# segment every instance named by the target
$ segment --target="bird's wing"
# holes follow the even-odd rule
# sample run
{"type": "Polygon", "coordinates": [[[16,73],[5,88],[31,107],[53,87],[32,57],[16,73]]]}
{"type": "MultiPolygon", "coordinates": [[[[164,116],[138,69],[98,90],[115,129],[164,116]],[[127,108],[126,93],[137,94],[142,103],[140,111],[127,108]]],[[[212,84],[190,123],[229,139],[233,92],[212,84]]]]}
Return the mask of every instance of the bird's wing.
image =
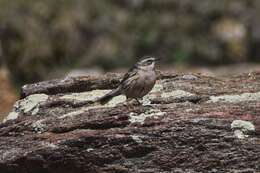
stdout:
{"type": "Polygon", "coordinates": [[[133,67],[128,70],[128,71],[124,76],[120,83],[121,84],[122,84],[127,80],[133,76],[137,74],[137,68],[135,64],[133,67]]]}
{"type": "Polygon", "coordinates": [[[124,76],[121,82],[120,83],[119,87],[124,90],[129,88],[133,86],[133,82],[135,82],[138,78],[138,74],[137,76],[138,70],[138,68],[134,65],[124,76]]]}

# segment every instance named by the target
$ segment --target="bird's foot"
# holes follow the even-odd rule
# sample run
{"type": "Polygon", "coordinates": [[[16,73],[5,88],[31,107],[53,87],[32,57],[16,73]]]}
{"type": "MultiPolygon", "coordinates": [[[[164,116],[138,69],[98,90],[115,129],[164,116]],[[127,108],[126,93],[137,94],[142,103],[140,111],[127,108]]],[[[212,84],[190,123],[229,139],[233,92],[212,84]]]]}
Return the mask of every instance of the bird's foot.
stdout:
{"type": "Polygon", "coordinates": [[[124,104],[125,106],[130,107],[138,106],[142,106],[142,103],[137,99],[128,98],[124,104]]]}

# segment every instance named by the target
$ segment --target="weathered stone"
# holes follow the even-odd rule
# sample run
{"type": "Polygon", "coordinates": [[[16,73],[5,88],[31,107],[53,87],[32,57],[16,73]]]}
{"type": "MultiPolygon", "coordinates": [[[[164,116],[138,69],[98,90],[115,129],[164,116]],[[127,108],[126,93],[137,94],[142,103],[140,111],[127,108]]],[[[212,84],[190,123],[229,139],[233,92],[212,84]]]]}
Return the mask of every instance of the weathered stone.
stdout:
{"type": "Polygon", "coordinates": [[[22,89],[23,99],[17,102],[13,112],[17,115],[16,119],[8,120],[0,125],[0,170],[5,173],[29,173],[40,172],[49,173],[100,172],[104,173],[157,172],[260,172],[260,150],[259,125],[260,119],[259,115],[260,107],[258,93],[260,89],[260,72],[249,73],[225,78],[216,78],[199,75],[179,75],[167,73],[161,73],[154,88],[142,101],[143,105],[138,105],[133,101],[126,102],[124,96],[118,96],[105,105],[99,105],[93,101],[113,88],[118,84],[120,75],[107,75],[102,78],[84,77],[79,77],[43,82],[37,84],[27,85],[22,89]]]}

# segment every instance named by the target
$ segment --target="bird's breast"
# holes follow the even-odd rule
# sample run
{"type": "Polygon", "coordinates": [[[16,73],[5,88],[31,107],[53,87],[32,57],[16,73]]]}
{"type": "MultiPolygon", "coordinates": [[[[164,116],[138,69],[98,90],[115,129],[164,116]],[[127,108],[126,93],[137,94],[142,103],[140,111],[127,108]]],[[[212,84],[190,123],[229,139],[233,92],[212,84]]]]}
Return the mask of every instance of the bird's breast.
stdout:
{"type": "Polygon", "coordinates": [[[127,84],[123,92],[128,98],[141,98],[145,95],[151,91],[156,81],[156,75],[154,71],[139,71],[137,74],[137,75],[134,80],[129,80],[128,85],[127,84]]]}
{"type": "Polygon", "coordinates": [[[149,72],[143,71],[145,72],[140,72],[139,76],[140,74],[140,81],[141,81],[147,84],[147,85],[155,83],[156,77],[156,75],[154,71],[147,71],[149,72]]]}

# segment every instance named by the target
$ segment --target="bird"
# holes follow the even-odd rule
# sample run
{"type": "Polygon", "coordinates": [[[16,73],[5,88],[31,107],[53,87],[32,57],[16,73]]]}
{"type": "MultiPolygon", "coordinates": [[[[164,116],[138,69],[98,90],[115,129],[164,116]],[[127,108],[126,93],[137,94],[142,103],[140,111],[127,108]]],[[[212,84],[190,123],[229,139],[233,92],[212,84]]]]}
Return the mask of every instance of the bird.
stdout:
{"type": "Polygon", "coordinates": [[[151,56],[146,56],[141,58],[140,58],[138,62],[134,64],[124,76],[117,88],[114,89],[108,93],[101,97],[97,99],[97,103],[98,102],[103,105],[107,103],[114,97],[120,95],[125,95],[127,99],[134,99],[139,103],[137,104],[141,104],[138,99],[142,98],[150,92],[154,86],[156,82],[156,74],[155,67],[156,61],[160,60],[159,59],[151,56]]]}

